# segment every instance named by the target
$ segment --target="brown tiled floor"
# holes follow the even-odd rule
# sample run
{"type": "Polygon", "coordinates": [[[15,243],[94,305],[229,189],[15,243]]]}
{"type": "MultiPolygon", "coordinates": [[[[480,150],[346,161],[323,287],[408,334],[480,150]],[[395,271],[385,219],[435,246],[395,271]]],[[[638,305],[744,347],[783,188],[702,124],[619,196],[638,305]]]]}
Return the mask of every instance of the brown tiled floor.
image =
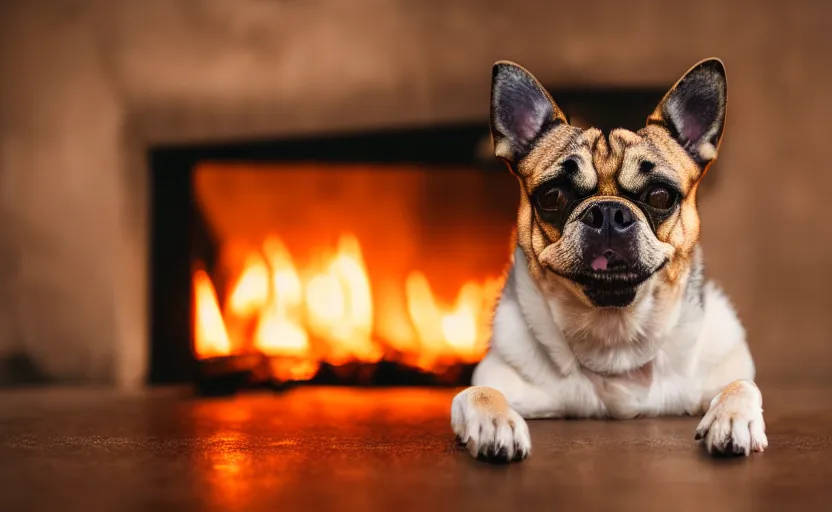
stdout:
{"type": "Polygon", "coordinates": [[[770,450],[747,459],[712,460],[693,441],[694,417],[620,422],[584,421],[532,421],[533,457],[520,464],[494,467],[474,460],[456,446],[447,421],[452,390],[367,390],[320,388],[298,389],[281,395],[257,394],[228,399],[194,399],[179,391],[165,390],[130,396],[102,392],[61,390],[16,392],[0,394],[0,510],[105,510],[134,511],[156,509],[306,510],[507,510],[530,508],[567,510],[616,509],[679,511],[825,509],[832,496],[832,392],[820,389],[784,390],[763,386],[770,450]]]}

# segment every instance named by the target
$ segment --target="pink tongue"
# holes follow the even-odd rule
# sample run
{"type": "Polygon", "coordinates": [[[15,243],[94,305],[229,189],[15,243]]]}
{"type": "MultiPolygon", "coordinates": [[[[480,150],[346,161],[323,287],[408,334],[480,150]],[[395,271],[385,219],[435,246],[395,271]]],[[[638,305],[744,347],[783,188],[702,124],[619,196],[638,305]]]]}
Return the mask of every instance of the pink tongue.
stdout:
{"type": "Polygon", "coordinates": [[[592,261],[591,266],[592,269],[597,271],[600,270],[606,270],[608,266],[608,259],[602,255],[597,257],[592,261]]]}

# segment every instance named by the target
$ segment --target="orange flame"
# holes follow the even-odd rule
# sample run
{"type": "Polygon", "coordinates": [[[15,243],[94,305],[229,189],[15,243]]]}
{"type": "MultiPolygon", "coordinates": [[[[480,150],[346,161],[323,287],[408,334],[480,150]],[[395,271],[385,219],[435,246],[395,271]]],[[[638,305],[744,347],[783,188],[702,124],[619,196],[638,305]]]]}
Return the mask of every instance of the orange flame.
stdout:
{"type": "Polygon", "coordinates": [[[214,357],[230,354],[231,350],[230,342],[219,306],[215,289],[207,273],[201,269],[194,272],[193,285],[196,320],[194,334],[195,353],[201,358],[214,357]]]}
{"type": "Polygon", "coordinates": [[[326,342],[328,349],[323,358],[333,364],[341,364],[350,360],[373,362],[379,360],[382,355],[381,350],[372,342],[373,312],[370,285],[358,240],[353,235],[343,235],[339,241],[337,252],[321,272],[314,274],[307,283],[307,315],[309,328],[317,336],[326,342]]]}
{"type": "Polygon", "coordinates": [[[254,338],[254,347],[267,355],[283,355],[304,356],[308,354],[310,349],[308,336],[301,323],[299,312],[302,301],[301,285],[290,254],[281,241],[275,238],[269,238],[264,242],[263,251],[270,264],[266,274],[260,277],[270,301],[262,311],[254,338]]]}
{"type": "Polygon", "coordinates": [[[242,272],[236,283],[225,308],[236,316],[245,317],[258,313],[267,303],[269,296],[268,280],[269,270],[261,257],[257,254],[249,254],[242,272]]]}
{"type": "Polygon", "coordinates": [[[500,280],[470,281],[462,285],[453,305],[441,304],[434,295],[427,277],[419,271],[412,271],[403,284],[403,301],[383,301],[383,317],[377,318],[371,285],[359,241],[350,233],[339,238],[334,254],[317,254],[316,263],[299,272],[287,247],[276,237],[266,238],[260,251],[249,252],[225,302],[224,317],[221,312],[209,277],[202,270],[194,274],[194,287],[197,305],[195,351],[200,358],[255,350],[272,357],[272,372],[282,379],[305,380],[313,377],[321,361],[337,365],[352,361],[375,362],[391,351],[409,363],[429,371],[454,362],[474,362],[484,354],[489,333],[490,307],[500,280]]]}
{"type": "Polygon", "coordinates": [[[489,289],[494,288],[494,282],[488,281],[482,285],[472,282],[466,282],[461,288],[454,306],[442,308],[436,301],[427,278],[421,272],[412,272],[408,277],[406,285],[409,313],[422,346],[417,364],[421,367],[429,369],[437,360],[451,356],[458,360],[466,362],[474,361],[483,355],[487,344],[489,316],[487,310],[489,299],[489,289]]]}

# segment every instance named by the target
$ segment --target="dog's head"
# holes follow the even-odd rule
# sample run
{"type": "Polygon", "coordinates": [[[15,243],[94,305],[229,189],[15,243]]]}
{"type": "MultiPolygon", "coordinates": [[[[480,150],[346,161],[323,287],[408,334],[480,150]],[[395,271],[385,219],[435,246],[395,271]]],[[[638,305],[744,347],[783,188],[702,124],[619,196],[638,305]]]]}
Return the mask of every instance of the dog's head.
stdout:
{"type": "Polygon", "coordinates": [[[510,62],[497,62],[493,69],[491,116],[491,130],[496,156],[505,161],[521,183],[521,195],[517,231],[518,243],[529,261],[531,274],[540,281],[547,281],[553,274],[584,302],[596,307],[624,307],[632,303],[645,283],[654,278],[673,285],[688,270],[699,236],[699,219],[695,195],[700,181],[716,157],[722,135],[726,111],[726,79],[722,62],[711,58],[694,66],[669,90],[639,132],[617,129],[604,133],[596,128],[582,129],[570,125],[564,113],[535,78],[523,68],[510,62]]]}

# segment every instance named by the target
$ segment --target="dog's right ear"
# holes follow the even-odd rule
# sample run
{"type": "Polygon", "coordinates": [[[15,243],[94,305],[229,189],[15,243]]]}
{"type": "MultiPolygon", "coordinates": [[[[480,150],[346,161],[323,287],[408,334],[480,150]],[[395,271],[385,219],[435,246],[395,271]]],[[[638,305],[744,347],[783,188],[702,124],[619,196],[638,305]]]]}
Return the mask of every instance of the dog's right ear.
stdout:
{"type": "Polygon", "coordinates": [[[567,123],[566,117],[545,89],[534,76],[519,65],[506,61],[498,61],[493,67],[490,123],[496,156],[512,164],[518,162],[531,148],[532,142],[544,131],[556,123],[567,123]]]}

